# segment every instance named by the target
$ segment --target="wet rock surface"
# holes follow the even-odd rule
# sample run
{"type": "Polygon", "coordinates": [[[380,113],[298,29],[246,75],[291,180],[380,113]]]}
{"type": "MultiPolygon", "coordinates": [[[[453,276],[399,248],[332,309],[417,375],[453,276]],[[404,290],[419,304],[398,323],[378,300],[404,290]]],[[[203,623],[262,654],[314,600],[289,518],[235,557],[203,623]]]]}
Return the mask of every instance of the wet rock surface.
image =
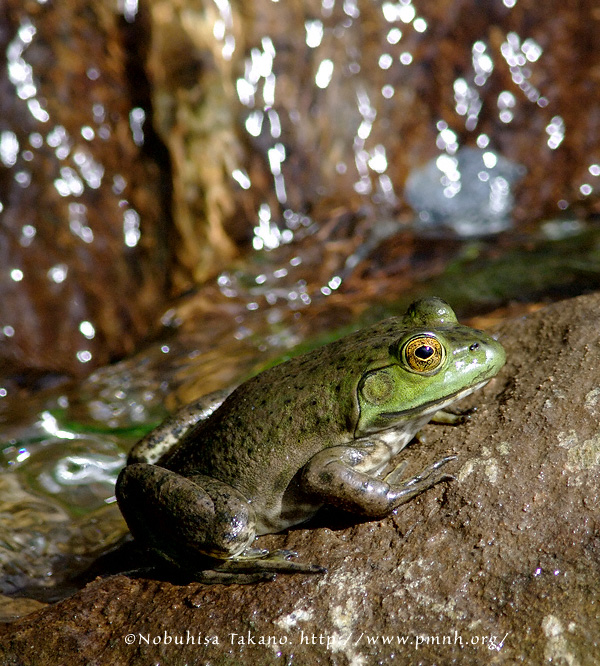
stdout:
{"type": "Polygon", "coordinates": [[[409,462],[408,475],[447,452],[459,455],[452,471],[457,479],[439,484],[383,521],[361,522],[337,511],[325,511],[312,526],[261,539],[265,546],[297,549],[301,559],[326,565],[330,572],[321,576],[279,576],[275,582],[251,586],[205,586],[150,572],[98,578],[73,597],[0,629],[0,661],[7,664],[150,663],[290,663],[341,664],[378,662],[489,664],[548,663],[596,664],[600,648],[599,573],[600,564],[598,468],[600,464],[600,384],[600,296],[592,295],[554,304],[527,317],[504,324],[499,334],[509,360],[497,378],[462,406],[477,405],[477,412],[465,426],[427,426],[425,442],[413,443],[403,454],[409,462]]]}

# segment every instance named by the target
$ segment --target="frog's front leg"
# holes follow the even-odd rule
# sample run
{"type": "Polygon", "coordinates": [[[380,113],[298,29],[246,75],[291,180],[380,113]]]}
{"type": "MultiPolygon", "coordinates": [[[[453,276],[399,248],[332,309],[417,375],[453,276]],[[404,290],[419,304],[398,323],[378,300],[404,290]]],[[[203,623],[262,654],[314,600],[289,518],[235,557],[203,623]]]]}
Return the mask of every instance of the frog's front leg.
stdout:
{"type": "Polygon", "coordinates": [[[415,476],[403,482],[397,483],[398,474],[403,468],[402,464],[382,481],[367,470],[373,469],[370,460],[381,458],[380,445],[374,444],[363,447],[336,446],[319,452],[305,466],[302,476],[302,486],[304,491],[317,496],[324,502],[338,506],[346,510],[371,517],[382,517],[448,476],[440,469],[454,457],[448,456],[430,465],[415,476]]]}
{"type": "Polygon", "coordinates": [[[475,407],[456,413],[445,410],[437,410],[429,421],[432,423],[446,425],[458,425],[466,422],[470,420],[472,414],[477,411],[475,407]]]}
{"type": "Polygon", "coordinates": [[[155,465],[139,463],[126,466],[117,479],[116,492],[118,503],[132,534],[138,541],[178,567],[193,574],[199,580],[209,582],[250,582],[272,578],[272,573],[277,571],[314,573],[323,571],[323,568],[288,561],[292,553],[285,551],[270,552],[250,547],[256,536],[256,523],[254,510],[243,495],[227,484],[203,475],[184,477],[172,471],[155,465]],[[267,575],[252,577],[253,572],[267,572],[267,575]],[[211,568],[216,574],[203,571],[203,566],[211,568]],[[201,561],[211,557],[214,562],[201,561]]]}

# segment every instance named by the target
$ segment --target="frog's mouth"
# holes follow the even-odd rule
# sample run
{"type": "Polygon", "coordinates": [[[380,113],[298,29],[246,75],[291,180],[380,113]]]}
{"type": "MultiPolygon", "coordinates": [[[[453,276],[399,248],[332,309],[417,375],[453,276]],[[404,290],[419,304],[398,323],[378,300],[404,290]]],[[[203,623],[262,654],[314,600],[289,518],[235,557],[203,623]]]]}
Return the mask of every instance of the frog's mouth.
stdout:
{"type": "Polygon", "coordinates": [[[384,412],[379,415],[380,419],[393,420],[403,420],[408,419],[412,416],[431,417],[434,413],[447,407],[455,402],[480,389],[488,383],[488,379],[470,387],[459,390],[440,401],[432,401],[404,410],[392,412],[384,412]]]}

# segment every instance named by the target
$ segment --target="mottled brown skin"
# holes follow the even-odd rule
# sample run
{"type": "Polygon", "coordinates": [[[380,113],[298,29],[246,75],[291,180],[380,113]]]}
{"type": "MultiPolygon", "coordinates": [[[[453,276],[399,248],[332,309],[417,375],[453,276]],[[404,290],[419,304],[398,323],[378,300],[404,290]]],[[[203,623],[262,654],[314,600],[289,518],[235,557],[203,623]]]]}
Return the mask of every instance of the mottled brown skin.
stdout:
{"type": "Polygon", "coordinates": [[[118,502],[134,536],[170,561],[197,574],[201,555],[218,559],[215,569],[221,578],[243,571],[318,571],[319,567],[288,562],[289,553],[268,553],[250,547],[257,535],[276,532],[309,519],[323,504],[331,504],[368,516],[383,516],[443,478],[442,466],[451,458],[439,460],[411,479],[400,483],[400,466],[382,480],[378,475],[434,413],[486,383],[504,364],[503,348],[485,333],[459,325],[450,307],[438,298],[415,302],[403,318],[392,318],[270,369],[236,388],[208,418],[200,402],[185,408],[137,444],[117,483],[118,502]]]}

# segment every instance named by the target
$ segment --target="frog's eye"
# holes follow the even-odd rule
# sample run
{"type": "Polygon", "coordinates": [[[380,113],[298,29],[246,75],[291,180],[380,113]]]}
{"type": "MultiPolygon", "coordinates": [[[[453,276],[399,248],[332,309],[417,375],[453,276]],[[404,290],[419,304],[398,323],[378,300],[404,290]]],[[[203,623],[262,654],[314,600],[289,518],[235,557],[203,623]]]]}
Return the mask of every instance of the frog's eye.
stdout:
{"type": "Polygon", "coordinates": [[[409,368],[415,372],[424,374],[433,372],[441,366],[445,357],[444,347],[435,337],[428,335],[419,335],[409,340],[405,345],[402,352],[405,361],[409,368]]]}
{"type": "Polygon", "coordinates": [[[389,400],[394,390],[394,382],[392,376],[385,370],[379,370],[366,375],[362,383],[361,392],[366,401],[372,404],[377,405],[383,404],[389,400]]]}

